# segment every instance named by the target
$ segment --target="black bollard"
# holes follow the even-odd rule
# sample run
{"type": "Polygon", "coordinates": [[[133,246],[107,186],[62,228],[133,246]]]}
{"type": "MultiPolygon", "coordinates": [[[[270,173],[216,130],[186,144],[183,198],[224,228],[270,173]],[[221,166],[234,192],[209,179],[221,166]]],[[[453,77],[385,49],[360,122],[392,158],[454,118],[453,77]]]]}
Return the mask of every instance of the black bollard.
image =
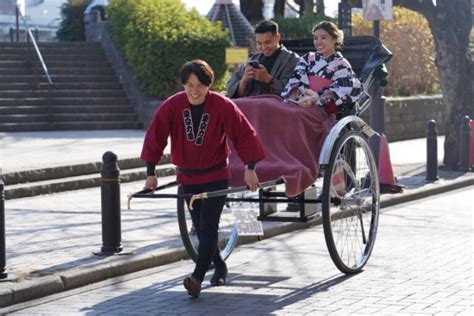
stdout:
{"type": "Polygon", "coordinates": [[[120,181],[119,177],[120,171],[117,162],[117,155],[109,151],[102,156],[103,164],[101,170],[101,200],[102,222],[102,236],[103,244],[100,255],[113,255],[122,251],[121,238],[121,216],[120,193],[120,181]]]}
{"type": "Polygon", "coordinates": [[[427,167],[426,176],[426,181],[435,181],[439,179],[438,174],[438,166],[437,143],[437,129],[435,120],[430,120],[427,124],[426,132],[427,142],[427,160],[426,169],[427,167]]]}
{"type": "Polygon", "coordinates": [[[471,150],[470,145],[471,145],[470,138],[471,131],[470,124],[471,119],[467,115],[462,118],[460,129],[459,155],[459,167],[460,171],[470,171],[470,154],[471,150]]]}
{"type": "Polygon", "coordinates": [[[8,275],[5,271],[6,271],[6,251],[5,230],[5,221],[4,188],[4,182],[2,177],[0,175],[0,279],[5,279],[9,276],[8,275]]]}

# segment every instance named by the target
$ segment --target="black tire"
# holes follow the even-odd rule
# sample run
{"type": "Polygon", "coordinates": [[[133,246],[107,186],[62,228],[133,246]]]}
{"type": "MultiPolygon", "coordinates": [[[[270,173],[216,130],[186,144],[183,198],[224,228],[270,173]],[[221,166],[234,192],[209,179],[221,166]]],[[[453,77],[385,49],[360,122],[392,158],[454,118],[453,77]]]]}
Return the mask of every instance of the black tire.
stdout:
{"type": "Polygon", "coordinates": [[[338,269],[345,274],[351,274],[360,272],[370,257],[376,238],[379,214],[379,184],[376,164],[366,138],[358,131],[350,130],[345,132],[337,139],[331,153],[331,158],[324,172],[322,196],[322,205],[323,225],[326,244],[332,260],[338,269]]]}
{"type": "MultiPolygon", "coordinates": [[[[196,234],[191,235],[190,232],[192,225],[190,211],[184,198],[177,198],[177,214],[180,233],[185,249],[195,263],[197,261],[198,253],[198,239],[196,234]]],[[[222,259],[225,260],[230,256],[237,243],[238,236],[238,232],[236,224],[231,211],[228,207],[225,206],[221,216],[219,228],[219,248],[222,259]]],[[[182,187],[178,185],[178,194],[182,194],[182,187]]]]}

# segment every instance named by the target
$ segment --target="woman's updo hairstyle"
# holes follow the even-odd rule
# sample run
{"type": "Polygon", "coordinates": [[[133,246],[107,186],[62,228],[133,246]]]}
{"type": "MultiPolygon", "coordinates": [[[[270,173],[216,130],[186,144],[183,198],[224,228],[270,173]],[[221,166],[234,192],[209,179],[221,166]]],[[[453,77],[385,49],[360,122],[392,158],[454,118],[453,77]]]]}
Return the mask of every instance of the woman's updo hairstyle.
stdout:
{"type": "Polygon", "coordinates": [[[333,22],[327,21],[323,21],[313,27],[312,31],[313,33],[317,30],[321,29],[325,31],[333,38],[337,40],[336,45],[336,50],[340,50],[343,43],[343,32],[340,30],[338,28],[333,22]]]}

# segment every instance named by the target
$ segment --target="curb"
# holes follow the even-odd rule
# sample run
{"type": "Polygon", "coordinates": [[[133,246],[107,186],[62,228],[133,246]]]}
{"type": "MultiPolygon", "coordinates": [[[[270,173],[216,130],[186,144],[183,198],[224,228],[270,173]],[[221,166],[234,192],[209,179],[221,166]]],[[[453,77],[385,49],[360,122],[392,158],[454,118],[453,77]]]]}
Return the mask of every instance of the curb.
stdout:
{"type": "MultiPolygon", "coordinates": [[[[100,171],[103,162],[96,162],[31,170],[13,172],[2,175],[6,184],[5,189],[5,200],[8,200],[39,195],[69,191],[96,187],[100,187],[101,180],[100,171]]],[[[144,179],[146,175],[145,164],[140,158],[127,158],[125,159],[119,159],[117,163],[121,171],[120,177],[121,183],[136,181],[144,179]]],[[[157,166],[157,175],[161,177],[171,176],[175,174],[175,167],[170,164],[170,154],[165,154],[160,162],[157,166]]]]}
{"type": "MultiPolygon", "coordinates": [[[[0,290],[0,307],[5,307],[29,301],[53,294],[78,288],[93,283],[135,272],[177,262],[181,260],[190,259],[183,246],[179,248],[155,253],[143,254],[128,256],[112,256],[109,262],[87,267],[78,267],[70,270],[59,272],[54,275],[46,276],[13,284],[11,288],[0,290]]],[[[474,184],[474,177],[469,174],[460,178],[440,183],[431,183],[422,188],[412,189],[408,192],[389,196],[382,196],[380,206],[384,208],[416,200],[469,186],[474,184]]],[[[285,223],[266,228],[264,237],[247,237],[239,238],[238,245],[252,243],[260,240],[322,224],[322,219],[320,217],[308,223],[285,223]]]]}

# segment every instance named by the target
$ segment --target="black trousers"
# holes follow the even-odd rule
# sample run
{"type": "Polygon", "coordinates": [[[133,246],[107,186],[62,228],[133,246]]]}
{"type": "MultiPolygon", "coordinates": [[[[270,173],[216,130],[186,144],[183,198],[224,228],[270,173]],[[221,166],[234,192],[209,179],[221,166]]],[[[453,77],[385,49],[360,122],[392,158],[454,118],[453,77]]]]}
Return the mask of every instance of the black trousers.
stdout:
{"type": "MultiPolygon", "coordinates": [[[[220,217],[226,200],[226,196],[221,196],[202,200],[198,200],[194,202],[191,214],[193,224],[196,229],[199,242],[198,251],[198,257],[194,271],[191,275],[202,282],[212,260],[216,268],[225,266],[224,262],[220,256],[218,246],[218,232],[220,217]]],[[[221,180],[204,184],[192,185],[182,185],[183,193],[188,194],[196,194],[204,192],[209,192],[226,189],[228,188],[228,180],[221,180]]],[[[189,198],[187,202],[189,205],[189,198]]]]}

